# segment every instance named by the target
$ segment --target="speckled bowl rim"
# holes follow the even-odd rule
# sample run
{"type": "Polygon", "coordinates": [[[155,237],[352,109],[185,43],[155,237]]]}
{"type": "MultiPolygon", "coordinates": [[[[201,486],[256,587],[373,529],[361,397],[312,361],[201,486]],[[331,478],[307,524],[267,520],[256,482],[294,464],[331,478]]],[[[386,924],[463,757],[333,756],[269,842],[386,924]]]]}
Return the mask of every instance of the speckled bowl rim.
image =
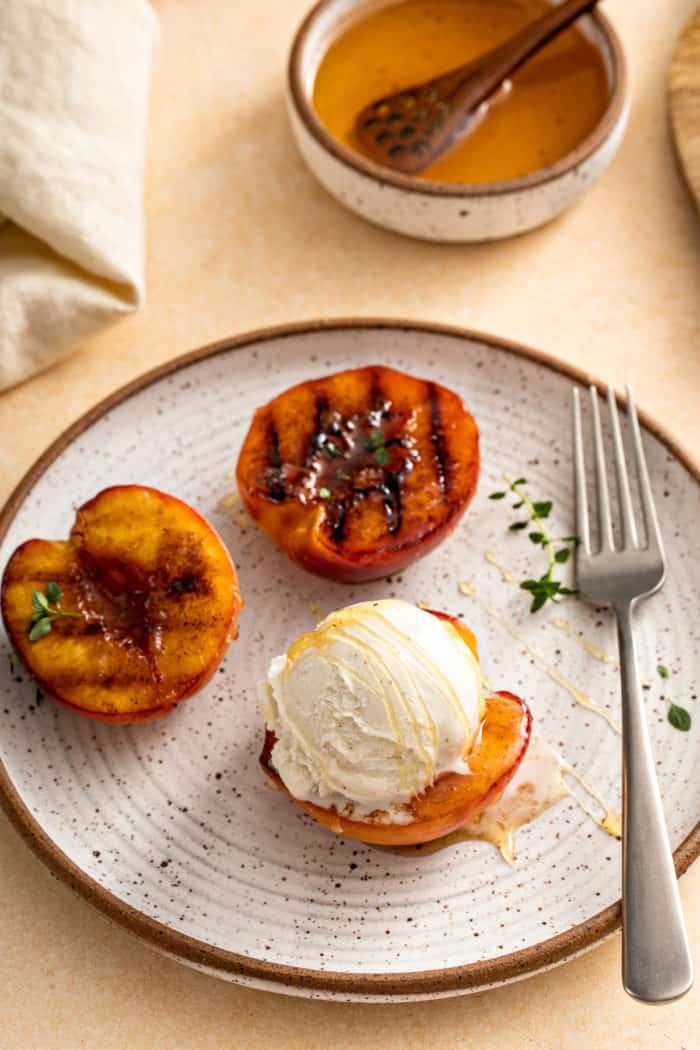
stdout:
{"type": "MultiPolygon", "coordinates": [[[[58,848],[20,798],[5,767],[0,760],[0,804],[13,825],[52,874],[118,924],[156,948],[182,961],[219,972],[220,976],[261,981],[280,991],[291,987],[301,992],[342,994],[387,1000],[393,997],[428,997],[471,991],[519,979],[551,967],[585,951],[615,932],[620,927],[621,905],[619,901],[563,933],[526,948],[492,959],[450,968],[393,973],[358,973],[316,970],[265,961],[222,949],[177,931],[149,917],[116,897],[84,872],[58,848]]],[[[605,385],[585,371],[529,346],[481,332],[444,324],[389,318],[340,319],[301,322],[262,329],[207,345],[163,363],[113,392],[69,426],[42,454],[17,485],[0,513],[0,543],[4,538],[23,501],[44,472],[75,439],[110,410],[161,379],[195,363],[229,351],[304,334],[345,330],[393,330],[454,337],[482,343],[497,352],[504,352],[543,366],[580,384],[594,384],[603,394],[605,385]]],[[[683,464],[696,482],[700,483],[700,465],[663,427],[641,410],[640,422],[683,464]]],[[[680,877],[700,854],[700,820],[674,853],[675,871],[680,877]]]]}
{"type": "Polygon", "coordinates": [[[301,64],[302,51],[317,19],[335,0],[319,0],[304,19],[294,38],[288,59],[288,83],[289,95],[295,110],[307,130],[321,147],[354,171],[379,183],[421,195],[467,199],[516,193],[551,182],[572,171],[588,159],[612,134],[624,115],[628,93],[627,65],[621,41],[609,18],[597,9],[587,14],[597,25],[608,45],[612,68],[612,87],[607,106],[598,124],[576,147],[553,164],[524,176],[487,183],[454,184],[420,179],[392,171],[349,149],[332,136],[319,119],[304,85],[301,64]]]}

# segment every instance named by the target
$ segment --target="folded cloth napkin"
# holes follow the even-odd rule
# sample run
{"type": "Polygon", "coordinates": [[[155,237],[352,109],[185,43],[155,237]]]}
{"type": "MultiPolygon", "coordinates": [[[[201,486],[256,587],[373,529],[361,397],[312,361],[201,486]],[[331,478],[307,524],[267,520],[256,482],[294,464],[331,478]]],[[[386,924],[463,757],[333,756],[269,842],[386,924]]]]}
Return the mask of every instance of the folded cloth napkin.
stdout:
{"type": "Polygon", "coordinates": [[[148,90],[157,22],[146,0],[0,0],[0,389],[12,385],[68,354],[81,339],[139,306],[143,298],[143,178],[148,90]]]}

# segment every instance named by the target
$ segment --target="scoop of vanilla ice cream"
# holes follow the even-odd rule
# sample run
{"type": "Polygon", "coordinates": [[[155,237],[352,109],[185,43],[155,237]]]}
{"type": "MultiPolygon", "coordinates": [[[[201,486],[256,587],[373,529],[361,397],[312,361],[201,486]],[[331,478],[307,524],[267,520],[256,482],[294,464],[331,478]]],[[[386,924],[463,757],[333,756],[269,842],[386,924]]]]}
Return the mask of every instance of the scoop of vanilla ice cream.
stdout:
{"type": "Polygon", "coordinates": [[[405,601],[381,600],[353,605],[331,614],[311,632],[300,637],[285,654],[272,659],[266,680],[259,687],[265,721],[277,738],[271,757],[274,766],[291,795],[359,819],[382,810],[378,819],[398,821],[411,819],[404,805],[447,771],[467,772],[466,759],[483,714],[483,703],[479,663],[453,625],[405,601]]]}

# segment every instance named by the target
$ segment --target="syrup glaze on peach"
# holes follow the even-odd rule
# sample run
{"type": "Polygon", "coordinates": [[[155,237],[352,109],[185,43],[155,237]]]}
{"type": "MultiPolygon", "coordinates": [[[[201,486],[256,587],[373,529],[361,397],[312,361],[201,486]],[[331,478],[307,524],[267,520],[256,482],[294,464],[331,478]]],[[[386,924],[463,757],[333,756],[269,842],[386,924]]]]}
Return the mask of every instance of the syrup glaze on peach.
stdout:
{"type": "Polygon", "coordinates": [[[115,722],[147,721],[163,716],[206,684],[234,635],[241,602],[235,569],[218,535],[202,516],[177,498],[139,485],[108,488],[78,509],[68,541],[29,540],[14,551],[2,580],[2,613],[12,646],[45,695],[89,717],[115,722]],[[28,637],[34,589],[43,590],[52,580],[63,590],[62,607],[80,612],[80,617],[55,621],[50,634],[33,643],[28,637]]]}
{"type": "Polygon", "coordinates": [[[479,466],[477,425],[456,394],[442,386],[381,366],[350,370],[293,386],[257,411],[241,450],[237,466],[237,482],[242,501],[253,520],[292,558],[310,570],[339,580],[356,581],[375,578],[396,570],[433,548],[454,526],[475,492],[479,466]]]}
{"type": "MultiPolygon", "coordinates": [[[[333,540],[339,542],[345,539],[349,515],[356,504],[377,494],[382,502],[389,534],[394,535],[400,530],[402,522],[404,484],[419,455],[414,436],[405,432],[405,419],[392,412],[392,403],[386,400],[378,405],[373,397],[376,406],[364,414],[356,413],[347,418],[326,406],[323,398],[316,401],[317,428],[307,462],[307,468],[311,473],[311,486],[305,485],[303,478],[297,490],[297,497],[304,503],[310,491],[317,498],[322,490],[328,491],[328,524],[333,540]]],[[[439,477],[444,484],[442,469],[439,477]]]]}

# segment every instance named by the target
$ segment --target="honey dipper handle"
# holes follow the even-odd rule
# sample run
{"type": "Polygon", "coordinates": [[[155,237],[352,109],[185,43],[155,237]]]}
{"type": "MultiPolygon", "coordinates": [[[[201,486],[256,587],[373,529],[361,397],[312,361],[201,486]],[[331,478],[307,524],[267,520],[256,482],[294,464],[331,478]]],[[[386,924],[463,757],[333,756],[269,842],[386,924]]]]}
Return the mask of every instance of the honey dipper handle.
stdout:
{"type": "Polygon", "coordinates": [[[465,104],[469,107],[490,94],[529,58],[582,14],[596,6],[597,0],[567,0],[554,6],[538,19],[524,27],[520,32],[464,68],[453,101],[460,106],[465,104]]]}

